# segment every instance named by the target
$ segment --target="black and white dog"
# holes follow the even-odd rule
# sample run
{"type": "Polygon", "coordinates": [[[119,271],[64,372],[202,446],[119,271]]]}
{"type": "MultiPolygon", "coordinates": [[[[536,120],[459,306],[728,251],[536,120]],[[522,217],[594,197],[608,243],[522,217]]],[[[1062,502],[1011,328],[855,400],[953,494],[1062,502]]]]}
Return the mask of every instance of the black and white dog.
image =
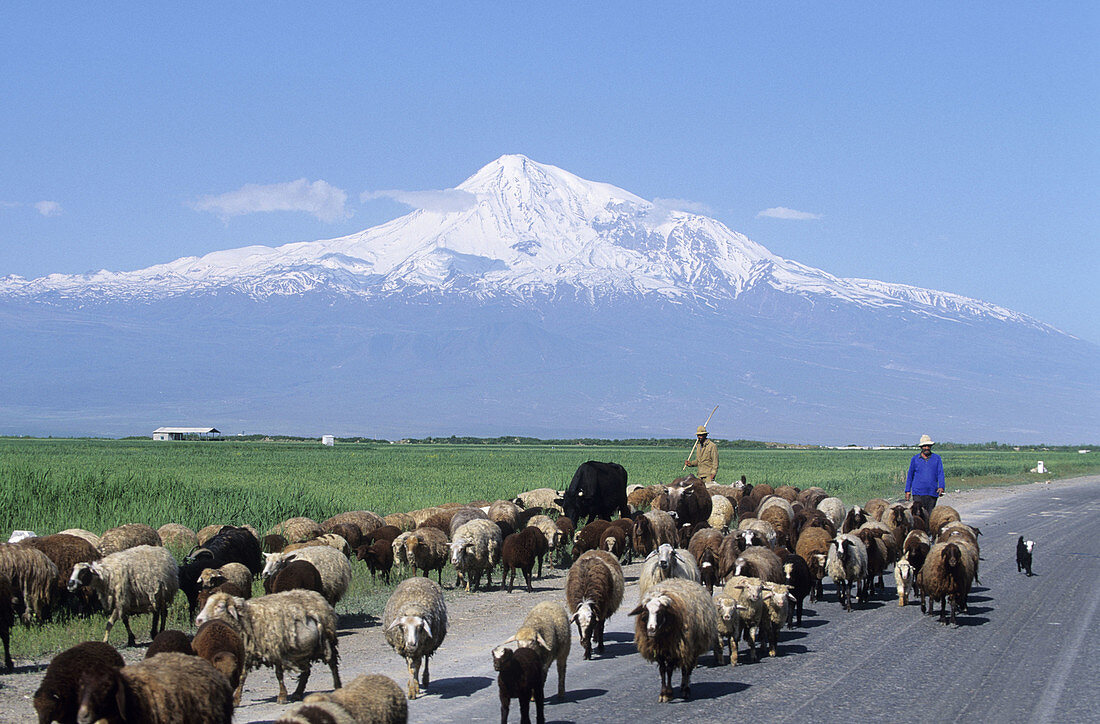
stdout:
{"type": "Polygon", "coordinates": [[[1021,535],[1017,543],[1016,554],[1016,559],[1018,571],[1026,571],[1027,576],[1032,576],[1032,559],[1035,542],[1030,540],[1025,540],[1021,535]]]}

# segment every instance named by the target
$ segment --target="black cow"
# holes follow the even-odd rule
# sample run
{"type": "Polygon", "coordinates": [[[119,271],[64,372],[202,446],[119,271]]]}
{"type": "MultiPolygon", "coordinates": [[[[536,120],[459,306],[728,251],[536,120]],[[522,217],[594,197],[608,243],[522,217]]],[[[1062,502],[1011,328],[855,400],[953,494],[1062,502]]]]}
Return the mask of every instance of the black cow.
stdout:
{"type": "Polygon", "coordinates": [[[590,522],[597,517],[609,521],[613,513],[618,510],[620,517],[629,517],[626,489],[627,485],[627,472],[620,464],[589,461],[579,466],[561,500],[565,515],[575,522],[579,528],[582,524],[582,518],[588,517],[586,522],[590,522]]]}

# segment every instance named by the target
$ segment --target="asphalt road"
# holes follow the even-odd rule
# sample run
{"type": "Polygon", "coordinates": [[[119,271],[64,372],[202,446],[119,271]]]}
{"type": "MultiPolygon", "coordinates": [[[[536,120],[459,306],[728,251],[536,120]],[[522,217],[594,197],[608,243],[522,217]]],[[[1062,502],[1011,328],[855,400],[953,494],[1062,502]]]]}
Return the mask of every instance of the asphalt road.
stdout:
{"type": "MultiPolygon", "coordinates": [[[[606,654],[584,662],[575,634],[566,678],[567,701],[547,700],[547,722],[629,721],[638,722],[889,720],[893,722],[958,721],[1100,721],[1100,665],[1094,652],[1100,649],[1100,475],[1052,484],[1006,488],[970,503],[944,499],[959,509],[964,521],[982,528],[980,582],[972,592],[970,614],[961,616],[958,628],[921,614],[916,602],[899,609],[890,574],[886,591],[870,604],[843,613],[828,582],[825,599],[807,607],[803,628],[782,631],[778,657],[751,663],[744,650],[736,667],[714,665],[711,654],[704,654],[692,677],[692,700],[658,704],[659,678],[656,665],[643,662],[633,646],[633,619],[626,615],[637,599],[637,563],[626,568],[628,583],[622,609],[608,621],[606,654]],[[1020,534],[1036,541],[1034,578],[1016,572],[1015,543],[1020,534]]],[[[489,651],[515,631],[527,610],[540,600],[562,600],[563,570],[536,584],[536,593],[447,593],[451,622],[447,640],[432,661],[433,678],[427,694],[409,703],[410,722],[499,721],[499,700],[489,651]]],[[[407,677],[403,662],[384,644],[377,622],[344,621],[341,625],[341,673],[346,682],[359,673],[384,673],[405,687],[407,677]]],[[[275,682],[270,669],[254,670],[234,722],[270,722],[287,708],[274,704],[275,682]]],[[[34,721],[28,704],[0,701],[5,721],[34,721]]],[[[315,666],[308,691],[328,690],[332,684],[326,667],[315,666]]],[[[557,671],[552,666],[545,689],[548,695],[557,691],[557,671]]],[[[510,721],[519,722],[518,703],[513,702],[510,721]]]]}

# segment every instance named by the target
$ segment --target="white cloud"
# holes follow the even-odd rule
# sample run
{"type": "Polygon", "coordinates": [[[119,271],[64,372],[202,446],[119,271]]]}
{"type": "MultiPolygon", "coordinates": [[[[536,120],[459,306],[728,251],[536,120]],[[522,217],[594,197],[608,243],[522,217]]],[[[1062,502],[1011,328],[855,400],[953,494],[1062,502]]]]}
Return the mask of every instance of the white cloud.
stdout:
{"type": "Polygon", "coordinates": [[[823,217],[818,214],[796,210],[784,207],[773,207],[763,210],[757,214],[757,218],[763,217],[788,220],[817,220],[823,217]]]}
{"type": "Polygon", "coordinates": [[[458,212],[473,208],[477,203],[477,195],[466,191],[453,189],[413,191],[393,190],[368,191],[362,193],[360,199],[364,201],[381,198],[389,198],[411,207],[431,212],[444,213],[458,212]]]}
{"type": "Polygon", "coordinates": [[[656,226],[668,221],[673,211],[680,211],[703,215],[713,215],[712,209],[705,204],[684,199],[654,198],[651,206],[645,216],[645,221],[652,225],[656,226]]]}
{"type": "Polygon", "coordinates": [[[347,196],[346,192],[321,180],[310,182],[303,178],[292,182],[263,185],[259,184],[247,184],[237,190],[214,196],[204,196],[192,205],[195,210],[212,212],[223,218],[259,212],[284,211],[300,211],[308,213],[325,222],[335,222],[348,218],[352,214],[346,209],[347,196]]]}
{"type": "Polygon", "coordinates": [[[60,215],[62,212],[62,208],[59,202],[44,200],[33,204],[34,208],[44,217],[51,217],[60,215]]]}

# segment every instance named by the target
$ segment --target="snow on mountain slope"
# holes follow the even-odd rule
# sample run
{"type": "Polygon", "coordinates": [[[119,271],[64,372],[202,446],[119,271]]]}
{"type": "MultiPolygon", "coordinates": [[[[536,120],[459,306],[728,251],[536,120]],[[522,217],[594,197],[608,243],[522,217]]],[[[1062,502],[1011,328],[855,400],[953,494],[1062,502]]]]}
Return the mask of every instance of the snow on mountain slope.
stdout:
{"type": "Polygon", "coordinates": [[[48,276],[30,281],[13,275],[0,280],[0,298],[76,303],[121,300],[149,300],[230,290],[259,298],[294,295],[323,290],[336,295],[365,298],[446,294],[482,299],[501,298],[528,300],[569,294],[580,299],[641,296],[694,301],[713,307],[734,300],[751,289],[766,288],[807,299],[897,310],[952,319],[991,318],[1055,332],[1037,320],[991,304],[953,294],[870,280],[841,278],[777,256],[712,218],[662,207],[612,185],[584,180],[559,168],[516,155],[505,155],[490,163],[458,186],[454,196],[466,207],[446,212],[421,210],[347,237],[272,247],[253,246],[190,257],[136,271],[48,276]]]}

